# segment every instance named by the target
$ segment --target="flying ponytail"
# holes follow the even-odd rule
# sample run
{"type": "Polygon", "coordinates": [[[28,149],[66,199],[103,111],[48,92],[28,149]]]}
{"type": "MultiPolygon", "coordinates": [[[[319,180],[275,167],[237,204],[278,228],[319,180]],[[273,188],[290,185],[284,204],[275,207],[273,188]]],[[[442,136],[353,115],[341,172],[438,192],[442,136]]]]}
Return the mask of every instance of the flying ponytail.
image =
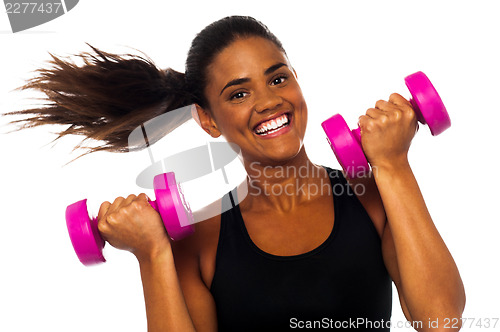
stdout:
{"type": "Polygon", "coordinates": [[[285,52],[281,43],[264,24],[249,16],[230,16],[217,21],[204,28],[193,40],[186,61],[185,74],[170,69],[164,70],[158,69],[150,58],[130,54],[118,55],[104,52],[88,44],[95,53],[79,53],[85,64],[81,67],[52,55],[51,68],[37,70],[38,76],[28,81],[20,90],[31,89],[39,90],[45,94],[49,103],[43,107],[8,113],[4,115],[20,115],[29,117],[11,122],[20,124],[22,129],[48,124],[69,125],[66,129],[58,133],[56,140],[66,135],[82,135],[86,137],[76,148],[82,148],[82,143],[88,139],[103,142],[99,147],[89,147],[88,153],[99,151],[124,152],[142,149],[150,145],[192,117],[189,105],[195,103],[211,112],[207,97],[204,92],[209,80],[207,69],[217,55],[237,38],[256,36],[264,38],[274,43],[281,51],[285,52]],[[137,139],[129,141],[129,135],[140,126],[145,133],[144,123],[168,112],[168,116],[161,118],[160,124],[155,123],[155,131],[146,141],[137,139]]]}
{"type": "MultiPolygon", "coordinates": [[[[82,135],[86,137],[76,148],[82,148],[82,143],[88,139],[102,142],[100,146],[88,148],[88,153],[99,151],[124,152],[141,149],[146,146],[129,146],[129,134],[144,123],[164,113],[189,105],[192,98],[186,90],[185,75],[172,69],[162,70],[157,68],[151,59],[131,54],[119,55],[104,52],[88,44],[95,53],[82,52],[78,55],[83,59],[84,65],[80,67],[73,62],[66,61],[51,54],[51,68],[44,68],[36,70],[37,75],[17,90],[33,89],[45,93],[48,103],[42,107],[7,113],[6,115],[21,115],[30,117],[10,122],[21,126],[17,130],[48,124],[70,125],[66,129],[58,133],[56,140],[66,135],[82,135]]],[[[191,112],[185,111],[178,114],[168,128],[162,128],[163,134],[167,134],[181,124],[191,118],[191,112]]]]}

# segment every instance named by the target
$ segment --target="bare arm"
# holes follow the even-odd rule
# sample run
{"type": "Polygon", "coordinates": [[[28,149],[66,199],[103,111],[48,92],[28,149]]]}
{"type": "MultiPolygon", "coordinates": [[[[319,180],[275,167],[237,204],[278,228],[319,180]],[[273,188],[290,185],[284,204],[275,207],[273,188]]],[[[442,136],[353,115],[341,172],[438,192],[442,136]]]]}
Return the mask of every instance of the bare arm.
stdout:
{"type": "Polygon", "coordinates": [[[140,269],[145,300],[148,328],[148,332],[165,331],[196,331],[187,308],[178,278],[171,249],[162,252],[152,257],[146,257],[139,259],[140,269]]]}
{"type": "Polygon", "coordinates": [[[386,265],[398,288],[404,312],[408,319],[423,322],[423,331],[429,330],[427,321],[439,319],[441,330],[444,324],[444,319],[460,318],[465,305],[465,294],[463,284],[454,261],[432,220],[407,159],[407,152],[414,134],[416,125],[415,115],[409,103],[401,96],[395,94],[390,97],[389,102],[379,101],[374,109],[369,109],[366,116],[360,118],[363,148],[374,170],[374,176],[387,218],[383,234],[383,252],[386,265]]]}
{"type": "MultiPolygon", "coordinates": [[[[203,324],[201,318],[207,313],[197,309],[190,315],[178,274],[171,245],[160,217],[149,205],[146,195],[142,194],[137,197],[131,194],[127,199],[119,197],[111,205],[108,201],[101,205],[98,227],[100,232],[107,241],[116,248],[131,251],[137,258],[139,262],[145,300],[148,328],[148,332],[179,331],[183,332],[196,331],[215,331],[210,324],[203,324]]],[[[185,251],[179,250],[179,257],[182,274],[179,275],[186,280],[183,284],[189,289],[194,290],[188,294],[204,304],[207,312],[212,305],[211,298],[207,290],[203,293],[203,284],[199,275],[198,261],[192,251],[185,251]],[[198,295],[199,290],[203,295],[198,295]]],[[[211,321],[216,322],[215,315],[211,315],[211,321]]],[[[215,308],[211,311],[215,314],[215,308]]]]}
{"type": "Polygon", "coordinates": [[[375,177],[387,216],[388,223],[385,228],[383,240],[384,259],[390,256],[396,259],[392,262],[397,266],[397,286],[411,320],[423,322],[424,331],[428,330],[428,318],[432,321],[439,319],[439,324],[442,329],[446,320],[460,319],[465,305],[465,293],[458,269],[449,251],[434,224],[428,211],[410,167],[406,164],[393,169],[378,169],[375,177]]]}

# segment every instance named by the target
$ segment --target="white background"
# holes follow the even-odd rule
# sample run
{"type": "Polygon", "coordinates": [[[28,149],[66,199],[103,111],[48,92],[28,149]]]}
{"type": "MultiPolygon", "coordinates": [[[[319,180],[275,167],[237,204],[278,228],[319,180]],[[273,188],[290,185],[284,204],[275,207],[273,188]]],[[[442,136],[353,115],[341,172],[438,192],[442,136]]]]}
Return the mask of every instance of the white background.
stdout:
{"type": "MultiPolygon", "coordinates": [[[[0,13],[0,112],[18,110],[32,102],[32,93],[11,91],[33,75],[29,73],[50,59],[48,52],[62,56],[89,50],[85,42],[109,52],[127,53],[137,49],[147,54],[162,68],[170,67],[183,71],[186,54],[194,35],[208,24],[227,15],[251,15],[264,22],[281,40],[296,70],[309,107],[309,124],[305,142],[308,153],[314,162],[334,167],[338,166],[319,124],[334,113],[342,113],[350,125],[379,99],[386,99],[394,91],[409,97],[403,77],[421,69],[430,77],[443,99],[452,119],[452,127],[440,136],[433,137],[422,127],[411,146],[410,161],[435,223],[456,261],[466,288],[467,304],[464,318],[500,318],[500,271],[498,267],[499,237],[497,157],[500,83],[500,5],[493,1],[253,1],[152,1],[84,0],[64,16],[24,32],[12,34],[6,13],[0,13]]],[[[147,153],[125,154],[97,153],[63,166],[77,156],[70,149],[81,139],[68,137],[52,147],[53,132],[61,129],[48,127],[0,135],[0,221],[0,331],[146,331],[146,320],[138,264],[130,253],[107,249],[108,263],[92,268],[82,266],[73,252],[64,221],[65,206],[86,196],[97,201],[145,191],[135,185],[135,176],[149,164],[147,153]]],[[[396,294],[392,321],[404,321],[396,294]]],[[[200,130],[192,126],[190,144],[203,140],[200,130]]],[[[495,329],[475,326],[469,329],[470,320],[464,330],[500,330],[500,321],[495,329]]],[[[1,126],[9,119],[0,118],[1,126]]],[[[2,127],[4,133],[11,127],[2,127]]]]}

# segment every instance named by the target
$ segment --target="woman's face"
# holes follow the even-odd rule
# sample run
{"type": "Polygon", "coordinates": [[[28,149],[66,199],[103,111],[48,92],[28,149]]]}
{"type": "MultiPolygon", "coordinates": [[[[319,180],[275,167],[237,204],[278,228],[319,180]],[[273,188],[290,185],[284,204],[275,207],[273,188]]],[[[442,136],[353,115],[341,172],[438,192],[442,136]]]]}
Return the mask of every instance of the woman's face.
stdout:
{"type": "Polygon", "coordinates": [[[209,110],[199,109],[200,119],[205,130],[215,137],[221,134],[229,141],[238,145],[246,162],[256,162],[268,164],[281,164],[296,156],[302,148],[307,122],[307,107],[294,71],[285,55],[271,42],[259,36],[236,40],[215,57],[214,61],[208,68],[208,85],[205,90],[209,110]]]}

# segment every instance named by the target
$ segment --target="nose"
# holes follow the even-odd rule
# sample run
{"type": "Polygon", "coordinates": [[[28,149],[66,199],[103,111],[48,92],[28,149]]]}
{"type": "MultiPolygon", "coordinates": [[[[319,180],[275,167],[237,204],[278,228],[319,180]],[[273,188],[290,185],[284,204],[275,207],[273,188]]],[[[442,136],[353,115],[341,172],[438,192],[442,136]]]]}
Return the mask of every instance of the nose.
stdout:
{"type": "Polygon", "coordinates": [[[259,113],[269,110],[274,109],[279,106],[283,103],[283,99],[280,95],[276,93],[272,87],[267,87],[258,92],[255,104],[255,110],[259,113]]]}

